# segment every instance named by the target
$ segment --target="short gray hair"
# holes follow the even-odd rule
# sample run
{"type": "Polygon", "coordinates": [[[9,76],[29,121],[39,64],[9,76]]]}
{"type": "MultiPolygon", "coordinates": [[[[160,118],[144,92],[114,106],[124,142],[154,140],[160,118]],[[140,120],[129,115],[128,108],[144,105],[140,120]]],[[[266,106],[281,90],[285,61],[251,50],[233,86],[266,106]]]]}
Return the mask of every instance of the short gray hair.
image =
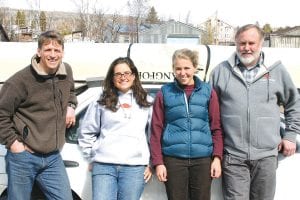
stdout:
{"type": "Polygon", "coordinates": [[[241,33],[242,33],[252,28],[255,28],[257,31],[259,35],[261,40],[264,40],[264,36],[265,34],[263,30],[258,26],[254,24],[248,24],[246,25],[245,25],[239,28],[236,33],[235,36],[235,41],[237,41],[237,39],[241,33]]]}

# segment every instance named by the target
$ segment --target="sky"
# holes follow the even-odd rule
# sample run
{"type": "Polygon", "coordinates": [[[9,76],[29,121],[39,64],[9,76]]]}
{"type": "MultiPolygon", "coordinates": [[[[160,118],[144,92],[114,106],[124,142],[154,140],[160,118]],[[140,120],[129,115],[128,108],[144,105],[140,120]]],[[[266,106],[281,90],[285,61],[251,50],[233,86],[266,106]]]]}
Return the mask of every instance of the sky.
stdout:
{"type": "MultiPolygon", "coordinates": [[[[233,26],[241,26],[248,23],[254,23],[258,22],[261,27],[268,22],[274,28],[278,27],[295,26],[300,25],[300,14],[299,7],[297,3],[298,0],[251,0],[247,1],[235,0],[157,0],[148,0],[148,6],[154,6],[160,19],[166,20],[171,19],[178,21],[191,23],[195,25],[202,23],[209,17],[215,15],[220,19],[233,26]]],[[[37,2],[40,2],[41,10],[56,11],[76,11],[76,7],[74,1],[80,2],[82,0],[0,0],[0,5],[18,9],[34,7],[37,8],[37,2]]],[[[113,13],[117,11],[127,14],[128,10],[126,4],[129,0],[97,0],[99,4],[108,13],[113,13]]],[[[90,3],[95,0],[89,0],[90,3]]]]}

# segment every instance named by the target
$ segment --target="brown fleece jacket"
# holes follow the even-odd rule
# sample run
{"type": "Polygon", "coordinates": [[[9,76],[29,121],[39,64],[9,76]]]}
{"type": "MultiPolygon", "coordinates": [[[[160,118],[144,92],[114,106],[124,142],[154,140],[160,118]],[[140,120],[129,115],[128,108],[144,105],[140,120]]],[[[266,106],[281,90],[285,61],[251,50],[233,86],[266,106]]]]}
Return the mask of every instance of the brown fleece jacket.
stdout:
{"type": "Polygon", "coordinates": [[[46,154],[61,149],[65,141],[65,131],[66,127],[65,120],[68,103],[78,104],[74,90],[74,85],[72,71],[71,67],[66,63],[62,63],[55,75],[46,75],[39,71],[36,59],[34,56],[31,64],[16,73],[5,82],[0,92],[0,143],[6,146],[8,149],[15,140],[23,141],[27,145],[36,152],[46,154]]]}

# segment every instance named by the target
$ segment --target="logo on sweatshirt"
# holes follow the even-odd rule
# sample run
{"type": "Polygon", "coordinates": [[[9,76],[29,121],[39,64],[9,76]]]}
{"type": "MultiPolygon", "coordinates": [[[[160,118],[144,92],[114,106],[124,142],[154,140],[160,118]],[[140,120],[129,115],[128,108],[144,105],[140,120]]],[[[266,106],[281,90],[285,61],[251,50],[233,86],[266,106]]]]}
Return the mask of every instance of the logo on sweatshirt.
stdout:
{"type": "Polygon", "coordinates": [[[262,76],[266,79],[270,79],[270,75],[271,74],[267,73],[262,76]]]}

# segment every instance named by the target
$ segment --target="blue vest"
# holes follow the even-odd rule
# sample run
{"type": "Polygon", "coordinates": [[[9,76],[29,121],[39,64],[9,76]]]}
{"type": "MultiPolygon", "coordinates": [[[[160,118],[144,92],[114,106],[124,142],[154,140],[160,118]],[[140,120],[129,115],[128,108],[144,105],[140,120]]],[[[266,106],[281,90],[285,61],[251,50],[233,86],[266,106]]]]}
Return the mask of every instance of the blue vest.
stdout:
{"type": "Polygon", "coordinates": [[[183,158],[194,158],[207,157],[211,156],[213,148],[211,130],[210,132],[209,113],[208,109],[211,93],[211,86],[207,83],[201,81],[196,77],[194,77],[195,83],[195,88],[188,101],[183,89],[178,86],[177,82],[169,83],[163,86],[162,89],[165,113],[165,124],[162,141],[162,150],[164,155],[183,158]]]}

